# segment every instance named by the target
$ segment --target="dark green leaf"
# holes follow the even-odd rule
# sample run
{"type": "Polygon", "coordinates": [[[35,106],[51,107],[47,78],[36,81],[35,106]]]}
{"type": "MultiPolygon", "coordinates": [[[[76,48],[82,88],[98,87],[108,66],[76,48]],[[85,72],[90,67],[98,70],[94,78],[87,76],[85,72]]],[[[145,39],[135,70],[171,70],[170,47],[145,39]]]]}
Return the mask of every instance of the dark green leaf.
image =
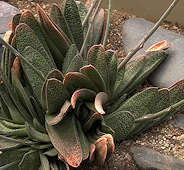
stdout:
{"type": "Polygon", "coordinates": [[[40,152],[40,157],[41,165],[39,169],[40,170],[50,170],[50,167],[49,162],[47,157],[41,153],[40,152]]]}
{"type": "MultiPolygon", "coordinates": [[[[19,52],[23,54],[24,56],[23,52],[26,53],[25,50],[26,47],[29,46],[33,48],[35,52],[36,51],[39,51],[40,56],[42,56],[41,59],[45,58],[44,59],[48,62],[46,64],[53,68],[55,68],[56,67],[54,62],[53,59],[49,55],[47,50],[45,50],[44,46],[32,29],[27,25],[22,23],[23,24],[19,24],[16,29],[16,46],[19,52]]],[[[39,60],[39,57],[36,59],[39,60]]],[[[42,64],[44,63],[41,64],[44,65],[46,63],[42,64]]]]}
{"type": "Polygon", "coordinates": [[[72,44],[69,48],[64,59],[63,64],[62,71],[65,75],[67,72],[67,70],[71,63],[74,57],[77,55],[78,51],[78,50],[75,44],[72,44]]]}
{"type": "Polygon", "coordinates": [[[91,65],[86,65],[88,66],[83,66],[80,70],[81,74],[82,73],[90,79],[95,85],[98,89],[98,92],[102,91],[106,91],[106,86],[104,81],[102,77],[98,71],[95,67],[91,65]]]}
{"type": "Polygon", "coordinates": [[[48,79],[47,81],[45,95],[46,93],[46,102],[47,110],[47,114],[58,113],[59,113],[60,110],[62,106],[67,98],[68,97],[66,92],[63,86],[63,83],[60,81],[54,78],[50,78],[52,79],[48,79]]]}
{"type": "Polygon", "coordinates": [[[44,48],[47,52],[51,59],[52,60],[53,60],[52,56],[48,47],[46,43],[46,41],[44,37],[44,34],[41,28],[39,23],[34,16],[31,11],[27,10],[23,12],[20,19],[20,23],[24,23],[28,25],[34,32],[37,37],[38,37],[44,48]]]}
{"type": "Polygon", "coordinates": [[[75,43],[79,51],[81,49],[83,42],[83,32],[82,25],[79,14],[78,8],[75,1],[73,0],[65,0],[64,5],[65,9],[64,7],[64,15],[69,26],[71,30],[71,32],[73,36],[75,43]]]}
{"type": "Polygon", "coordinates": [[[68,73],[67,73],[63,82],[64,85],[71,94],[76,90],[80,88],[87,88],[95,91],[97,90],[96,87],[92,81],[87,77],[83,74],[78,72],[70,72],[68,73]]]}
{"type": "MultiPolygon", "coordinates": [[[[38,5],[37,6],[37,11],[39,15],[40,21],[44,29],[48,36],[47,38],[46,36],[47,40],[49,38],[52,42],[57,48],[61,53],[61,54],[65,55],[68,49],[71,44],[70,40],[68,38],[63,31],[58,29],[52,22],[43,9],[38,5]]],[[[62,58],[57,58],[58,61],[62,61],[64,59],[62,58]]],[[[57,57],[59,57],[58,55],[57,57]]]]}
{"type": "Polygon", "coordinates": [[[126,111],[119,111],[115,112],[104,117],[104,120],[107,126],[111,127],[114,132],[115,130],[115,140],[120,141],[124,139],[128,136],[130,131],[133,126],[134,122],[134,117],[130,112],[126,111]]]}
{"type": "MultiPolygon", "coordinates": [[[[55,66],[49,64],[47,59],[41,55],[38,51],[35,50],[31,47],[26,47],[26,48],[23,52],[24,57],[33,65],[46,76],[55,66]]],[[[44,82],[35,71],[31,68],[23,61],[21,61],[22,66],[27,78],[28,79],[31,86],[33,90],[34,94],[39,102],[41,101],[41,89],[44,82]]]]}
{"type": "Polygon", "coordinates": [[[54,4],[51,8],[50,17],[51,19],[60,31],[60,28],[67,36],[71,41],[72,42],[74,43],[73,37],[69,26],[61,10],[58,6],[54,4]]]}
{"type": "Polygon", "coordinates": [[[84,133],[84,132],[79,121],[77,119],[76,122],[79,138],[81,147],[83,155],[83,160],[86,160],[89,156],[89,149],[90,145],[88,140],[85,134],[84,133]]]}
{"type": "Polygon", "coordinates": [[[58,124],[54,126],[50,126],[47,124],[46,123],[46,128],[52,143],[58,152],[62,155],[64,159],[70,166],[74,167],[78,167],[82,161],[83,157],[83,155],[81,147],[78,133],[76,125],[75,115],[73,114],[69,115],[68,116],[68,117],[58,124]]]}
{"type": "Polygon", "coordinates": [[[35,170],[39,168],[40,164],[39,156],[39,152],[37,151],[32,150],[28,152],[24,154],[24,155],[20,163],[19,162],[19,166],[20,170],[27,170],[25,169],[30,170],[35,170]]]}
{"type": "Polygon", "coordinates": [[[90,64],[94,66],[98,71],[102,77],[105,83],[107,83],[107,79],[108,81],[107,76],[108,78],[107,73],[107,61],[105,53],[105,50],[103,46],[101,45],[93,45],[95,46],[91,47],[88,53],[88,64],[90,64]]]}

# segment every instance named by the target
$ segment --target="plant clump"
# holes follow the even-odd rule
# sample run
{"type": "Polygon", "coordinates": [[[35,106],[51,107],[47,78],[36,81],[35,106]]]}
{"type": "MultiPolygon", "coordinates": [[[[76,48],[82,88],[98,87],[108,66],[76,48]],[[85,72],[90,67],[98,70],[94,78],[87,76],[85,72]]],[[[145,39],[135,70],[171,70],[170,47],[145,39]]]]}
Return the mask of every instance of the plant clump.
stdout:
{"type": "Polygon", "coordinates": [[[130,97],[130,94],[167,58],[168,54],[166,50],[169,47],[165,41],[156,44],[146,51],[143,55],[134,57],[118,70],[119,61],[114,51],[105,49],[101,42],[105,40],[105,25],[106,21],[103,9],[98,10],[98,4],[95,10],[88,10],[81,2],[77,2],[73,0],[66,0],[61,8],[54,4],[51,10],[49,17],[38,4],[37,11],[39,15],[38,21],[29,10],[14,16],[11,25],[12,30],[10,36],[5,41],[1,40],[6,46],[1,60],[0,89],[0,152],[2,150],[0,166],[5,169],[30,169],[34,170],[39,169],[55,169],[62,170],[80,166],[82,161],[88,159],[91,161],[95,160],[102,166],[115,150],[115,141],[119,141],[140,133],[166,119],[171,115],[181,109],[184,103],[184,82],[183,80],[168,88],[160,89],[153,87],[146,88],[141,92],[137,93],[130,97]],[[92,16],[86,17],[89,13],[87,12],[92,12],[92,16]]]}

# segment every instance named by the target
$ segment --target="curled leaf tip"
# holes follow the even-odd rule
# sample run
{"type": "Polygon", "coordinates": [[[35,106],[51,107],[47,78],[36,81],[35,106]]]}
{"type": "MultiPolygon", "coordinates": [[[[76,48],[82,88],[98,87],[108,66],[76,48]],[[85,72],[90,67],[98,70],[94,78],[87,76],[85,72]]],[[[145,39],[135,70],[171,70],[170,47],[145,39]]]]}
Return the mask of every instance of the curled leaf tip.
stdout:
{"type": "Polygon", "coordinates": [[[104,92],[99,92],[96,97],[95,100],[95,107],[97,111],[101,114],[105,114],[105,112],[103,108],[103,104],[105,104],[106,103],[108,99],[108,95],[104,92]]]}
{"type": "Polygon", "coordinates": [[[165,40],[164,40],[162,41],[161,41],[155,44],[148,48],[145,52],[150,52],[164,50],[170,47],[172,45],[169,43],[165,40]]]}

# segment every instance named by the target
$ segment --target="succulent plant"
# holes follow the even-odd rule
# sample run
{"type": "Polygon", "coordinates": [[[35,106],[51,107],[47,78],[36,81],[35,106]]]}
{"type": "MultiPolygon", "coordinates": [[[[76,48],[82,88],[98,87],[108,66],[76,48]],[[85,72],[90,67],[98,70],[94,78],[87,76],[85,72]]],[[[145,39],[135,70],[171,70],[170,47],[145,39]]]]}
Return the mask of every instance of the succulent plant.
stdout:
{"type": "Polygon", "coordinates": [[[150,87],[133,95],[131,95],[135,90],[148,76],[152,72],[158,67],[160,63],[166,59],[168,55],[164,49],[168,47],[165,41],[156,44],[147,50],[143,55],[134,57],[130,60],[118,72],[118,66],[119,62],[115,52],[111,50],[105,50],[103,46],[99,44],[103,37],[104,11],[102,10],[95,16],[91,32],[87,33],[89,20],[82,26],[81,22],[87,14],[87,10],[82,3],[77,3],[73,0],[66,0],[62,9],[55,5],[52,7],[50,18],[38,5],[37,8],[40,20],[36,20],[30,11],[26,11],[21,14],[14,15],[12,25],[12,31],[6,40],[8,43],[0,39],[6,46],[1,60],[0,89],[0,151],[0,165],[1,169],[29,169],[33,170],[40,169],[48,169],[61,170],[79,166],[84,159],[95,160],[101,165],[108,159],[113,152],[115,148],[114,140],[119,141],[137,134],[164,120],[169,116],[181,109],[184,103],[184,82],[183,80],[168,88],[160,89],[154,87],[150,87]],[[87,35],[88,42],[84,43],[87,35]]]}

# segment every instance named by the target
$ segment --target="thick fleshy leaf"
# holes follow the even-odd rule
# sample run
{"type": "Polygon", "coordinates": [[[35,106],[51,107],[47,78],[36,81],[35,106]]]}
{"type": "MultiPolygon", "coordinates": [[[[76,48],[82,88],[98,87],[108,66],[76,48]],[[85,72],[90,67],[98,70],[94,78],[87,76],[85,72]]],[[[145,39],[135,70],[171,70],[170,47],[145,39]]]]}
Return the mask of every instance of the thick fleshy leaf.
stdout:
{"type": "Polygon", "coordinates": [[[132,86],[132,85],[137,77],[141,72],[143,69],[145,63],[144,62],[144,57],[137,57],[137,58],[128,62],[123,70],[117,74],[117,79],[115,84],[115,88],[114,95],[119,97],[120,96],[125,93],[129,93],[131,92],[126,89],[131,89],[128,87],[132,86]]]}
{"type": "Polygon", "coordinates": [[[46,118],[45,116],[46,121],[48,124],[49,125],[55,125],[59,123],[61,120],[62,122],[62,120],[69,112],[71,108],[71,104],[67,99],[66,101],[62,106],[60,112],[57,114],[46,114],[46,118]]]}
{"type": "Polygon", "coordinates": [[[107,73],[107,62],[106,58],[105,51],[104,47],[101,45],[94,45],[93,48],[92,46],[88,52],[88,64],[90,64],[94,66],[98,71],[102,77],[105,83],[107,83],[107,79],[108,81],[107,76],[108,78],[107,73]]]}
{"type": "Polygon", "coordinates": [[[12,70],[16,75],[19,80],[21,77],[21,70],[20,59],[17,57],[16,57],[13,62],[13,64],[11,68],[11,72],[12,70]]]}
{"type": "Polygon", "coordinates": [[[49,162],[47,157],[41,153],[40,154],[40,158],[41,164],[39,170],[50,170],[50,167],[49,162]]]}
{"type": "Polygon", "coordinates": [[[91,129],[91,128],[94,124],[96,121],[103,120],[103,117],[100,113],[96,112],[97,113],[94,113],[86,123],[85,123],[83,127],[85,132],[86,132],[91,129]]]}
{"type": "Polygon", "coordinates": [[[79,102],[79,103],[75,110],[75,114],[82,125],[89,120],[91,114],[90,111],[92,110],[88,109],[89,108],[85,105],[87,103],[85,101],[85,104],[82,102],[79,102]]]}
{"type": "Polygon", "coordinates": [[[0,123],[6,127],[12,129],[20,129],[26,127],[22,124],[19,124],[19,123],[12,121],[14,120],[2,119],[1,117],[0,123]]]}
{"type": "Polygon", "coordinates": [[[22,146],[22,145],[16,142],[11,141],[4,139],[0,138],[0,151],[5,151],[10,150],[14,148],[18,148],[18,147],[22,146]]]}
{"type": "Polygon", "coordinates": [[[0,117],[6,119],[11,119],[11,117],[8,107],[5,103],[1,97],[0,95],[0,117]]]}
{"type": "Polygon", "coordinates": [[[58,151],[54,148],[50,149],[42,154],[44,154],[44,155],[48,156],[53,157],[58,155],[58,151]]]}
{"type": "Polygon", "coordinates": [[[39,119],[35,118],[33,118],[33,127],[38,131],[44,133],[46,132],[44,125],[39,119]]]}
{"type": "Polygon", "coordinates": [[[83,100],[88,102],[93,101],[94,101],[96,94],[97,93],[93,91],[88,89],[83,88],[83,89],[76,90],[73,94],[71,98],[71,103],[73,108],[75,108],[76,104],[76,103],[78,100],[82,100],[83,102],[83,100]]]}
{"type": "Polygon", "coordinates": [[[70,64],[67,69],[65,74],[69,72],[78,72],[83,65],[84,63],[83,62],[83,58],[79,55],[77,55],[75,56],[74,57],[71,61],[70,64]]]}
{"type": "MultiPolygon", "coordinates": [[[[0,167],[5,165],[11,162],[18,161],[16,165],[13,165],[13,169],[16,170],[20,170],[18,166],[18,164],[21,160],[23,156],[27,151],[28,150],[22,149],[19,149],[15,150],[3,152],[1,155],[0,153],[0,161],[1,159],[0,163],[0,167]]],[[[12,170],[12,167],[8,168],[5,170],[12,170]]]]}
{"type": "Polygon", "coordinates": [[[8,67],[9,69],[8,64],[9,66],[10,51],[6,48],[4,49],[3,58],[2,63],[3,61],[2,65],[3,71],[3,75],[7,80],[9,72],[8,67]]]}
{"type": "Polygon", "coordinates": [[[14,62],[13,66],[11,70],[13,71],[11,73],[12,77],[12,82],[15,87],[18,94],[18,97],[19,95],[21,101],[24,105],[29,111],[32,116],[33,117],[37,117],[38,120],[37,114],[36,116],[35,111],[29,98],[29,97],[26,92],[22,84],[21,83],[19,77],[20,79],[20,72],[19,68],[17,71],[17,67],[21,68],[20,67],[20,62],[18,58],[17,57],[14,61],[14,62]]]}
{"type": "Polygon", "coordinates": [[[72,35],[74,39],[76,45],[79,51],[81,49],[83,42],[83,32],[81,20],[79,14],[78,8],[75,1],[73,0],[65,0],[64,5],[64,15],[69,26],[71,30],[72,35]]]}
{"type": "Polygon", "coordinates": [[[84,133],[84,132],[79,121],[77,119],[76,122],[79,138],[80,142],[83,155],[83,160],[86,160],[89,156],[89,149],[90,145],[88,140],[85,134],[84,133]]]}
{"type": "Polygon", "coordinates": [[[167,89],[169,89],[169,98],[170,104],[174,104],[184,99],[184,80],[181,80],[179,81],[167,89]]]}
{"type": "Polygon", "coordinates": [[[5,65],[5,60],[6,52],[7,48],[4,48],[3,51],[1,58],[1,69],[4,73],[5,65]]]}
{"type": "Polygon", "coordinates": [[[156,106],[156,104],[158,104],[159,95],[158,90],[158,88],[151,87],[141,92],[136,94],[130,98],[117,109],[120,110],[129,111],[136,117],[134,118],[138,118],[142,116],[147,114],[152,113],[152,111],[156,106]]]}
{"type": "Polygon", "coordinates": [[[39,23],[36,19],[31,11],[27,10],[26,10],[21,14],[20,23],[24,23],[28,25],[34,32],[37,37],[38,37],[44,48],[47,52],[51,59],[53,60],[53,59],[51,55],[50,51],[46,43],[46,41],[44,37],[44,34],[41,28],[39,23]]]}
{"type": "MultiPolygon", "coordinates": [[[[181,102],[184,98],[184,80],[181,80],[179,81],[173,85],[171,86],[167,89],[169,92],[169,104],[171,105],[175,105],[177,103],[181,102]]],[[[169,117],[178,111],[183,109],[184,107],[183,105],[180,105],[174,109],[171,108],[170,113],[168,114],[165,115],[167,116],[162,116],[160,119],[160,121],[166,120],[169,117]]],[[[166,96],[166,95],[162,97],[164,99],[165,98],[165,102],[168,101],[168,98],[164,97],[166,96]]],[[[164,90],[164,89],[162,89],[159,91],[161,95],[162,90],[163,92],[164,90]]]]}
{"type": "Polygon", "coordinates": [[[43,127],[45,125],[45,121],[44,117],[45,113],[44,109],[41,107],[40,103],[38,103],[36,99],[32,96],[30,96],[30,100],[34,108],[38,118],[40,118],[38,120],[40,121],[38,122],[42,124],[43,127]]]}
{"type": "MultiPolygon", "coordinates": [[[[52,22],[42,8],[38,5],[37,6],[37,11],[39,15],[40,21],[44,28],[44,29],[46,32],[48,36],[49,37],[46,37],[51,39],[53,44],[55,44],[55,45],[60,52],[61,50],[61,54],[65,55],[68,49],[71,44],[70,40],[67,37],[63,31],[58,29],[52,22]]],[[[61,61],[64,59],[59,58],[56,60],[60,61],[61,59],[61,61]]],[[[58,55],[57,57],[59,57],[58,55]]]]}
{"type": "Polygon", "coordinates": [[[67,162],[66,162],[61,154],[58,154],[58,159],[60,160],[59,165],[60,170],[70,170],[70,168],[67,162]]]}
{"type": "MultiPolygon", "coordinates": [[[[48,60],[43,57],[39,52],[35,50],[31,47],[26,47],[22,54],[23,54],[26,59],[36,68],[44,74],[45,77],[55,66],[48,63],[48,60]]],[[[44,82],[44,80],[40,78],[40,76],[29,66],[23,61],[21,61],[21,64],[28,80],[33,90],[33,92],[37,99],[41,102],[41,92],[42,86],[44,82]]]]}
{"type": "Polygon", "coordinates": [[[108,71],[108,88],[109,94],[112,94],[114,89],[114,86],[116,81],[117,71],[118,61],[117,56],[115,52],[111,50],[109,50],[107,51],[106,52],[107,65],[108,71]]]}
{"type": "Polygon", "coordinates": [[[8,170],[9,168],[13,168],[12,167],[17,165],[18,161],[13,161],[15,162],[12,162],[0,167],[1,170],[8,170]]]}
{"type": "Polygon", "coordinates": [[[58,113],[61,108],[67,97],[68,97],[66,92],[63,86],[63,83],[60,81],[54,78],[52,78],[47,80],[46,89],[45,94],[46,92],[46,100],[47,114],[58,113]]]}
{"type": "Polygon", "coordinates": [[[51,19],[58,28],[59,29],[61,29],[74,44],[74,42],[73,37],[70,29],[68,23],[67,23],[65,18],[60,8],[55,4],[51,7],[50,17],[51,19]]]}
{"type": "MultiPolygon", "coordinates": [[[[4,92],[6,91],[9,95],[10,96],[12,101],[15,105],[15,106],[19,112],[18,114],[20,114],[20,116],[17,115],[18,117],[22,119],[22,121],[18,123],[25,123],[23,122],[27,121],[31,123],[32,123],[32,118],[31,116],[25,108],[20,101],[15,89],[14,86],[12,86],[8,83],[7,82],[5,79],[4,82],[6,86],[6,87],[1,94],[5,94],[4,92]]],[[[9,107],[9,102],[8,105],[9,107]]]]}
{"type": "Polygon", "coordinates": [[[0,134],[2,135],[13,136],[17,136],[22,137],[27,136],[26,131],[24,127],[22,128],[16,128],[18,129],[14,128],[10,128],[6,126],[1,122],[0,123],[0,134]]]}
{"type": "Polygon", "coordinates": [[[174,113],[179,109],[183,108],[183,102],[184,98],[182,94],[184,93],[184,88],[183,81],[180,81],[173,86],[168,89],[162,89],[158,90],[157,88],[148,88],[141,92],[136,94],[129,99],[124,103],[120,107],[118,110],[122,110],[129,111],[135,116],[136,120],[136,122],[130,133],[131,136],[141,132],[164,120],[170,116],[174,113]]]}
{"type": "MultiPolygon", "coordinates": [[[[48,52],[44,47],[44,46],[32,29],[26,24],[23,23],[18,25],[16,29],[16,46],[19,52],[23,54],[24,56],[23,52],[27,46],[29,46],[36,50],[36,51],[40,51],[39,52],[44,59],[47,60],[47,65],[52,66],[50,67],[54,68],[56,67],[52,57],[50,56],[49,56],[48,52]]],[[[42,64],[43,65],[46,63],[42,64]]]]}
{"type": "Polygon", "coordinates": [[[123,94],[125,95],[122,95],[119,99],[115,100],[112,98],[110,98],[110,102],[109,100],[108,104],[106,113],[109,114],[116,111],[117,109],[118,111],[118,109],[123,103],[127,98],[127,94],[123,94]]]}
{"type": "Polygon", "coordinates": [[[113,136],[110,134],[106,134],[101,137],[103,137],[107,139],[108,145],[107,144],[108,148],[108,155],[106,156],[110,155],[109,156],[115,151],[115,145],[113,136]]]}
{"type": "Polygon", "coordinates": [[[99,41],[101,41],[103,28],[104,22],[104,9],[100,9],[96,16],[95,15],[95,19],[91,30],[90,33],[88,41],[88,47],[90,47],[94,45],[96,45],[102,42],[99,41]]]}
{"type": "MultiPolygon", "coordinates": [[[[138,111],[141,113],[138,118],[143,117],[150,114],[155,114],[160,111],[170,107],[169,97],[169,93],[168,89],[161,89],[159,90],[155,89],[150,90],[148,89],[146,90],[145,91],[145,97],[144,95],[144,91],[142,92],[142,96],[139,92],[137,95],[138,95],[137,98],[135,96],[135,100],[140,100],[138,99],[142,98],[139,104],[139,108],[142,109],[138,111]],[[149,109],[150,107],[150,110],[146,110],[145,108],[147,107],[149,109]],[[140,94],[140,98],[138,97],[140,94]]],[[[162,114],[164,115],[157,118],[159,119],[152,120],[154,119],[148,120],[150,119],[145,120],[145,122],[141,122],[135,123],[135,124],[130,133],[131,136],[135,134],[137,134],[151,127],[155,124],[161,121],[168,112],[164,114],[162,114]]],[[[135,111],[137,107],[135,104],[136,108],[133,109],[134,105],[131,110],[133,114],[137,111],[135,111]]],[[[168,110],[169,112],[169,109],[168,110]]]]}
{"type": "Polygon", "coordinates": [[[47,124],[46,123],[46,128],[52,143],[58,152],[62,155],[64,159],[70,166],[74,167],[78,167],[82,161],[83,157],[83,153],[81,147],[78,133],[76,125],[75,115],[74,114],[70,114],[67,118],[63,119],[63,121],[58,124],[54,126],[50,126],[47,124]]]}
{"type": "MultiPolygon", "coordinates": [[[[16,56],[11,52],[9,56],[8,67],[8,81],[12,82],[11,81],[11,69],[13,65],[14,59],[15,61],[16,56]]],[[[16,38],[15,34],[13,38],[12,37],[11,46],[14,48],[16,48],[16,43],[15,36],[16,38]]]]}
{"type": "Polygon", "coordinates": [[[14,34],[15,32],[15,30],[17,26],[18,25],[20,20],[21,14],[15,14],[12,19],[12,30],[14,34]]]}
{"type": "Polygon", "coordinates": [[[67,72],[67,70],[71,63],[74,57],[77,55],[78,51],[78,50],[75,44],[72,44],[69,48],[64,59],[62,69],[62,71],[65,75],[67,72]]]}
{"type": "Polygon", "coordinates": [[[80,88],[86,88],[96,91],[97,89],[93,82],[88,79],[89,78],[84,75],[84,74],[77,72],[70,72],[68,73],[67,73],[63,81],[63,83],[64,85],[71,94],[76,90],[80,88]]]}
{"type": "Polygon", "coordinates": [[[95,144],[96,146],[96,158],[98,162],[98,164],[102,166],[104,163],[106,159],[107,153],[107,148],[108,150],[107,146],[107,142],[108,143],[106,138],[105,138],[102,137],[98,139],[95,144]]]}
{"type": "Polygon", "coordinates": [[[51,163],[50,161],[50,169],[53,170],[59,170],[59,168],[57,164],[56,165],[56,161],[52,161],[51,163]]]}
{"type": "Polygon", "coordinates": [[[35,150],[36,151],[32,150],[28,152],[24,154],[24,155],[20,163],[19,162],[19,166],[20,170],[31,169],[35,169],[35,170],[39,168],[40,164],[39,156],[39,152],[35,150]]]}
{"type": "Polygon", "coordinates": [[[1,97],[8,108],[10,114],[12,119],[20,123],[23,123],[24,121],[24,119],[23,119],[21,114],[12,100],[8,93],[7,89],[3,83],[1,83],[0,86],[0,90],[1,94],[0,92],[1,97]]]}
{"type": "Polygon", "coordinates": [[[83,2],[77,1],[76,2],[78,9],[81,20],[81,23],[83,21],[87,14],[88,10],[83,2]]]}
{"type": "Polygon", "coordinates": [[[54,69],[50,71],[47,76],[46,79],[55,78],[58,80],[63,81],[64,77],[63,73],[59,70],[58,69],[54,69]]]}
{"type": "Polygon", "coordinates": [[[120,141],[124,139],[128,136],[130,131],[134,124],[134,118],[133,114],[129,113],[131,112],[123,111],[118,111],[116,112],[115,112],[104,117],[104,120],[107,126],[111,127],[112,129],[115,133],[114,136],[115,134],[115,140],[120,141]]]}
{"type": "Polygon", "coordinates": [[[94,83],[98,89],[99,93],[101,91],[106,91],[106,86],[104,81],[102,77],[96,68],[92,65],[86,65],[88,66],[83,66],[80,70],[80,72],[87,76],[93,83],[94,81],[94,83]]]}
{"type": "Polygon", "coordinates": [[[108,100],[108,95],[104,92],[100,92],[96,95],[95,100],[95,107],[97,111],[101,114],[105,114],[105,112],[103,108],[103,106],[108,100]]]}
{"type": "Polygon", "coordinates": [[[137,74],[136,80],[134,77],[133,82],[128,88],[127,88],[125,92],[130,92],[134,90],[135,90],[135,88],[143,82],[150,74],[151,73],[168,57],[168,53],[164,52],[166,51],[160,50],[162,51],[155,51],[147,53],[141,56],[136,56],[138,57],[134,58],[136,60],[134,61],[139,60],[138,58],[140,58],[140,60],[143,60],[144,64],[143,68],[142,69],[139,74],[138,76],[137,74]]]}
{"type": "MultiPolygon", "coordinates": [[[[84,4],[82,3],[84,2],[77,1],[76,2],[78,9],[81,21],[82,22],[83,22],[88,12],[88,10],[84,4]]],[[[86,23],[83,27],[83,31],[84,39],[88,30],[88,25],[89,25],[87,21],[86,23]]]]}
{"type": "Polygon", "coordinates": [[[25,124],[26,130],[26,131],[28,135],[31,139],[34,139],[40,142],[46,142],[46,143],[50,142],[50,140],[47,134],[46,133],[42,133],[38,131],[32,127],[26,122],[25,124]]]}
{"type": "Polygon", "coordinates": [[[46,92],[45,94],[46,88],[47,80],[51,78],[56,78],[58,80],[63,81],[64,77],[63,73],[56,69],[54,69],[50,71],[45,79],[45,80],[42,86],[41,93],[41,102],[43,109],[46,109],[46,92]]]}
{"type": "Polygon", "coordinates": [[[94,162],[95,156],[96,145],[95,144],[91,144],[90,147],[90,152],[89,159],[92,163],[93,160],[94,162]]]}

